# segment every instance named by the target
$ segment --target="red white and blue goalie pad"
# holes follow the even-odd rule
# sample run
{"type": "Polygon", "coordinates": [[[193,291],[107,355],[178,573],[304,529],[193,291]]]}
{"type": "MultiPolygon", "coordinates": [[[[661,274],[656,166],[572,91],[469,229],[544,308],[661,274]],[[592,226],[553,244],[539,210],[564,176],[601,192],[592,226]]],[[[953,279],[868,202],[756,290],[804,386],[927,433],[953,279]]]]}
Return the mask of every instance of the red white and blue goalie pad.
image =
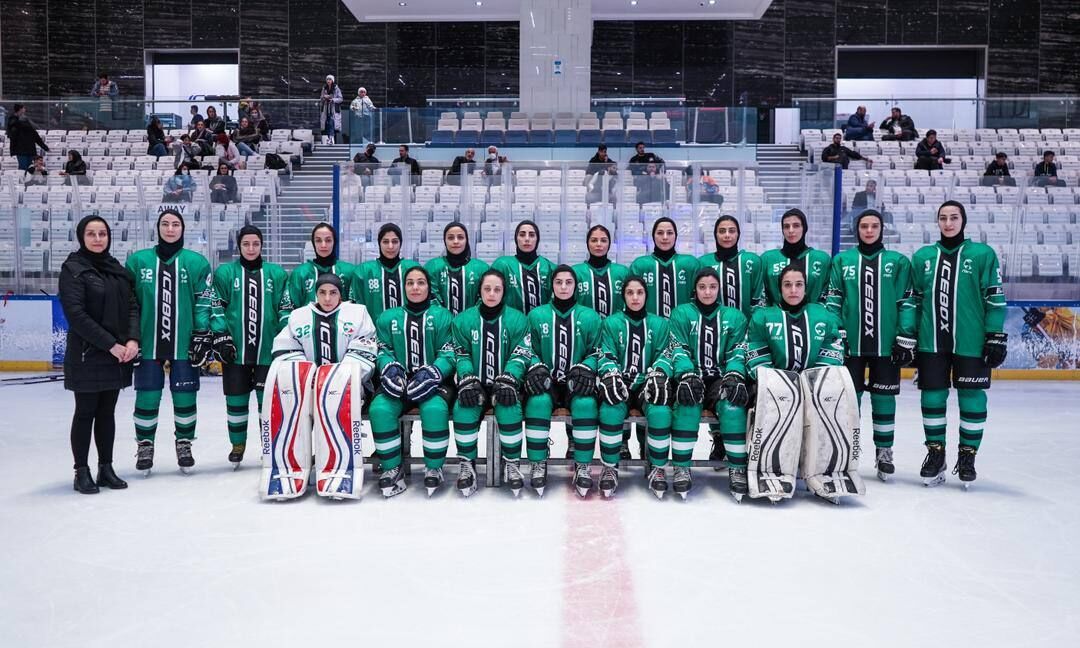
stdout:
{"type": "Polygon", "coordinates": [[[366,373],[361,362],[345,362],[317,367],[315,378],[315,395],[313,412],[316,477],[317,494],[325,497],[359,499],[363,481],[364,467],[362,445],[362,426],[361,409],[363,401],[363,379],[366,373]]]}
{"type": "Polygon", "coordinates": [[[313,380],[316,368],[312,362],[280,359],[274,361],[269,369],[264,392],[264,400],[260,417],[260,436],[262,456],[262,466],[260,482],[260,494],[263,499],[282,500],[297,498],[305,493],[311,464],[313,380]]]}

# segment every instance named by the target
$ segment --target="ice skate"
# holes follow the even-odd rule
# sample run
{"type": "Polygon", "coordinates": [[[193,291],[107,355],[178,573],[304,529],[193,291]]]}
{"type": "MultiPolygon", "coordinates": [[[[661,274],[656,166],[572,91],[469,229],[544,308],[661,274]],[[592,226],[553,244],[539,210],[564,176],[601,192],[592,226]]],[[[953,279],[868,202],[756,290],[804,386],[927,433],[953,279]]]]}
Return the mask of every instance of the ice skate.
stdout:
{"type": "Polygon", "coordinates": [[[477,490],[476,479],[475,465],[473,460],[465,459],[461,459],[459,465],[459,471],[456,485],[463,496],[468,497],[477,490]]]}
{"type": "Polygon", "coordinates": [[[407,487],[404,478],[404,473],[401,464],[391,469],[385,471],[379,478],[378,485],[384,497],[389,498],[399,494],[405,491],[407,487]]]}
{"type": "Polygon", "coordinates": [[[678,494],[685,500],[692,487],[691,472],[689,467],[683,466],[674,466],[673,491],[678,494]]]}
{"type": "Polygon", "coordinates": [[[931,487],[937,486],[945,483],[947,466],[945,455],[945,449],[943,445],[939,443],[926,443],[928,452],[921,469],[920,474],[926,486],[931,487]]]}
{"type": "Polygon", "coordinates": [[[729,466],[728,470],[729,478],[729,490],[737,503],[741,502],[743,497],[749,494],[749,488],[746,469],[729,466]]]}
{"type": "Polygon", "coordinates": [[[708,459],[712,462],[717,462],[713,467],[714,471],[719,472],[723,468],[718,464],[726,459],[726,453],[719,433],[712,433],[712,445],[708,459]]]}
{"type": "Polygon", "coordinates": [[[612,498],[618,486],[618,467],[605,465],[601,472],[599,487],[604,498],[612,498]]]}
{"type": "Polygon", "coordinates": [[[964,489],[967,490],[971,482],[975,481],[977,475],[974,464],[976,452],[975,448],[968,446],[960,446],[955,467],[952,473],[958,475],[964,489]]]}
{"type": "Polygon", "coordinates": [[[629,447],[628,441],[624,440],[621,445],[619,454],[620,460],[628,460],[632,459],[631,453],[629,447]]]}
{"type": "Polygon", "coordinates": [[[428,496],[431,497],[442,484],[444,479],[442,468],[436,468],[432,469],[426,469],[424,477],[424,485],[427,491],[428,496]]]}
{"type": "Polygon", "coordinates": [[[647,478],[649,488],[658,499],[662,499],[668,487],[664,467],[656,466],[649,471],[647,478]]]}
{"type": "Polygon", "coordinates": [[[142,471],[144,476],[149,476],[151,470],[153,466],[154,448],[154,442],[151,440],[142,440],[137,443],[136,466],[136,470],[142,471]]]}
{"type": "Polygon", "coordinates": [[[513,493],[514,497],[518,497],[524,485],[523,477],[521,473],[518,459],[508,459],[504,461],[504,467],[503,476],[504,480],[513,493]]]}
{"type": "Polygon", "coordinates": [[[890,448],[876,448],[876,458],[875,463],[877,471],[877,478],[885,483],[895,471],[895,467],[893,463],[893,454],[891,446],[890,448]]]}
{"type": "Polygon", "coordinates": [[[533,462],[532,464],[530,485],[541,498],[543,496],[547,481],[547,460],[533,462]]]}
{"type": "Polygon", "coordinates": [[[180,439],[176,441],[176,452],[178,465],[182,473],[189,474],[195,463],[191,450],[191,440],[185,439],[180,439]]]}
{"type": "Polygon", "coordinates": [[[593,485],[593,481],[590,470],[590,464],[586,463],[576,463],[573,482],[577,493],[581,498],[585,498],[593,485]]]}
{"type": "Polygon", "coordinates": [[[242,462],[246,447],[245,443],[232,444],[232,448],[228,456],[228,461],[233,464],[233,469],[235,470],[239,469],[241,462],[242,462]]]}

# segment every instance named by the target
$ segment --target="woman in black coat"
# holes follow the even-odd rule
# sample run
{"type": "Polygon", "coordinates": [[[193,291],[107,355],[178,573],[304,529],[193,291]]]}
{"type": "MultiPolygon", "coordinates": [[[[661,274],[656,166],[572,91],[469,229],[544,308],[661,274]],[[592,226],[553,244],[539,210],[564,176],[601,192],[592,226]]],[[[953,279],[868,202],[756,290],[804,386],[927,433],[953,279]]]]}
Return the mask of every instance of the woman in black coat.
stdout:
{"type": "Polygon", "coordinates": [[[127,484],[117,476],[112,467],[112,455],[115,432],[114,412],[120,390],[132,384],[132,363],[139,350],[139,311],[130,274],[110,253],[111,232],[107,223],[98,216],[87,216],[77,224],[76,233],[81,248],[70,254],[63,264],[59,281],[59,297],[68,325],[64,367],[65,388],[75,393],[75,409],[70,433],[75,472],[74,489],[85,494],[97,493],[100,486],[116,489],[126,488],[127,484]],[[96,482],[91,477],[88,462],[91,437],[96,443],[99,461],[96,482]]]}

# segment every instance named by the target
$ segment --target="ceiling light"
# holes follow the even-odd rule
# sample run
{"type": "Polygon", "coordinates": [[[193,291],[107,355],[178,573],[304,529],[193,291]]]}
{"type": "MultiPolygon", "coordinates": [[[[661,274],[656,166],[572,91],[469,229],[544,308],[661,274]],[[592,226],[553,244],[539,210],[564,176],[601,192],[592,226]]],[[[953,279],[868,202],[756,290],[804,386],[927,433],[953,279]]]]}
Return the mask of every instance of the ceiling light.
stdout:
{"type": "Polygon", "coordinates": [[[479,7],[483,5],[483,3],[481,0],[477,0],[475,3],[475,5],[479,7]]]}
{"type": "Polygon", "coordinates": [[[638,4],[637,0],[630,0],[630,4],[631,6],[635,6],[638,4]]]}
{"type": "Polygon", "coordinates": [[[716,4],[716,0],[709,0],[708,3],[710,5],[714,5],[716,4]]]}
{"type": "Polygon", "coordinates": [[[401,7],[403,7],[407,6],[407,4],[406,2],[400,2],[397,4],[401,7]]]}

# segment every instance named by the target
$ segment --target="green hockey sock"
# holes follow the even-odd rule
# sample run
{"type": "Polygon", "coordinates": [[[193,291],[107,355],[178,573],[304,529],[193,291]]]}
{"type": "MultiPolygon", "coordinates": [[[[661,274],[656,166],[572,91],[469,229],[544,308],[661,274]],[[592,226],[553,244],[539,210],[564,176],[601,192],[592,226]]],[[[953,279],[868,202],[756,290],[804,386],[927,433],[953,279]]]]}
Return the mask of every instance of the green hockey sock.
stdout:
{"type": "Polygon", "coordinates": [[[154,440],[156,434],[160,404],[162,397],[162,390],[142,390],[136,392],[136,397],[134,415],[134,423],[137,440],[154,440]]]}
{"type": "Polygon", "coordinates": [[[176,439],[194,440],[197,418],[197,392],[171,392],[173,407],[176,439]]]}
{"type": "Polygon", "coordinates": [[[946,409],[948,390],[922,390],[921,395],[921,405],[923,424],[926,443],[939,443],[944,446],[946,442],[946,409]]]}
{"type": "Polygon", "coordinates": [[[959,442],[960,446],[968,446],[977,450],[980,446],[987,415],[987,396],[985,390],[959,389],[958,394],[958,400],[960,416],[959,442]]]}
{"type": "Polygon", "coordinates": [[[227,426],[230,443],[234,445],[246,443],[249,412],[250,393],[241,395],[229,395],[225,396],[227,426]]]}
{"type": "Polygon", "coordinates": [[[873,437],[875,447],[884,448],[893,447],[895,423],[896,400],[895,395],[877,394],[872,393],[870,397],[872,415],[873,437]]]}

